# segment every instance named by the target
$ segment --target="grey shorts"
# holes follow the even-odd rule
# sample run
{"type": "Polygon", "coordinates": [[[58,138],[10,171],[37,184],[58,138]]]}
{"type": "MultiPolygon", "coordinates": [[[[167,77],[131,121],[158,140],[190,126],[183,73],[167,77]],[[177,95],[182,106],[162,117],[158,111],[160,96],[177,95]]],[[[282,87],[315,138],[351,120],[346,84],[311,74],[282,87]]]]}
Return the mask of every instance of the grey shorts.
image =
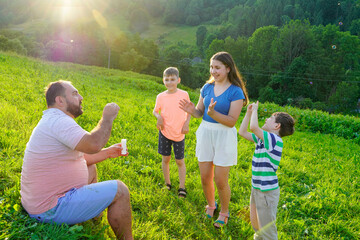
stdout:
{"type": "MultiPolygon", "coordinates": [[[[280,188],[273,190],[263,192],[257,189],[252,188],[251,191],[250,203],[251,205],[255,204],[256,208],[256,212],[260,229],[254,234],[254,239],[269,240],[274,240],[278,239],[277,232],[276,223],[277,207],[279,202],[280,192],[280,188]]],[[[251,215],[256,213],[250,211],[251,215]]]]}

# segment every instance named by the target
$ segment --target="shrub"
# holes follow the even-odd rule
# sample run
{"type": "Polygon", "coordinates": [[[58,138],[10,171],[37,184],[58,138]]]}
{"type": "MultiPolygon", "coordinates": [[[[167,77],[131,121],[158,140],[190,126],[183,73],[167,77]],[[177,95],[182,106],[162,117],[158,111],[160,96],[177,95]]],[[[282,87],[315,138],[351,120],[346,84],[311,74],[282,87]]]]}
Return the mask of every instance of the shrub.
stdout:
{"type": "Polygon", "coordinates": [[[360,119],[356,117],[352,116],[336,114],[331,114],[318,110],[300,109],[293,107],[288,106],[282,107],[273,103],[265,103],[260,105],[259,112],[259,118],[265,118],[270,116],[274,112],[281,111],[286,112],[293,116],[296,121],[295,129],[302,130],[327,134],[333,134],[346,139],[353,139],[356,143],[360,144],[360,119]]]}

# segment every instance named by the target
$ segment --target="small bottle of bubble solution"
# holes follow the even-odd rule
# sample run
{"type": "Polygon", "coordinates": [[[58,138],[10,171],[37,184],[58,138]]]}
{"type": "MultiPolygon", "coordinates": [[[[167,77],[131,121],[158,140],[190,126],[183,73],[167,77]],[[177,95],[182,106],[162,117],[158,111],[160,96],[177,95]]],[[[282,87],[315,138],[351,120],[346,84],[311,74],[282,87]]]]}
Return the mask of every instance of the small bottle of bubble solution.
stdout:
{"type": "Polygon", "coordinates": [[[126,146],[126,139],[122,139],[121,142],[122,150],[121,154],[124,155],[127,153],[126,146]]]}

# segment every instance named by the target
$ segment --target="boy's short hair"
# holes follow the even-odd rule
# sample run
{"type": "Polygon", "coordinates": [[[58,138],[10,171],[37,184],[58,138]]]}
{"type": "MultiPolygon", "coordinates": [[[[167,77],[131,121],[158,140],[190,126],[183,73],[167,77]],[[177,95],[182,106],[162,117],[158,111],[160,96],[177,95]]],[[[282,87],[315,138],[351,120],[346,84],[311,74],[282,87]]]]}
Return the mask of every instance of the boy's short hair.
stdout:
{"type": "Polygon", "coordinates": [[[275,122],[281,124],[279,134],[281,137],[288,136],[293,134],[295,129],[294,128],[295,122],[292,116],[285,112],[276,112],[272,114],[275,118],[275,122]]]}
{"type": "Polygon", "coordinates": [[[168,76],[175,75],[178,79],[179,77],[179,70],[175,67],[169,67],[165,69],[163,73],[163,76],[168,76]]]}

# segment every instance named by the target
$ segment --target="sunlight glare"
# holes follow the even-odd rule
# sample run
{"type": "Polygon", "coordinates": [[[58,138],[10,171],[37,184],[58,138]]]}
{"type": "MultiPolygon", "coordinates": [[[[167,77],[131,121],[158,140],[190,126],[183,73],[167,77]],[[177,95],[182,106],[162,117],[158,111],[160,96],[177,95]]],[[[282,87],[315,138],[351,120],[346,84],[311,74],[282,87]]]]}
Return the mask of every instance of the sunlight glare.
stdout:
{"type": "Polygon", "coordinates": [[[108,24],[107,25],[107,21],[102,14],[98,11],[94,9],[95,10],[92,10],[93,15],[97,23],[103,28],[107,28],[108,24]]]}
{"type": "Polygon", "coordinates": [[[60,17],[63,22],[71,21],[74,20],[80,16],[80,10],[81,6],[79,5],[78,1],[68,0],[62,0],[60,6],[60,17]]]}

